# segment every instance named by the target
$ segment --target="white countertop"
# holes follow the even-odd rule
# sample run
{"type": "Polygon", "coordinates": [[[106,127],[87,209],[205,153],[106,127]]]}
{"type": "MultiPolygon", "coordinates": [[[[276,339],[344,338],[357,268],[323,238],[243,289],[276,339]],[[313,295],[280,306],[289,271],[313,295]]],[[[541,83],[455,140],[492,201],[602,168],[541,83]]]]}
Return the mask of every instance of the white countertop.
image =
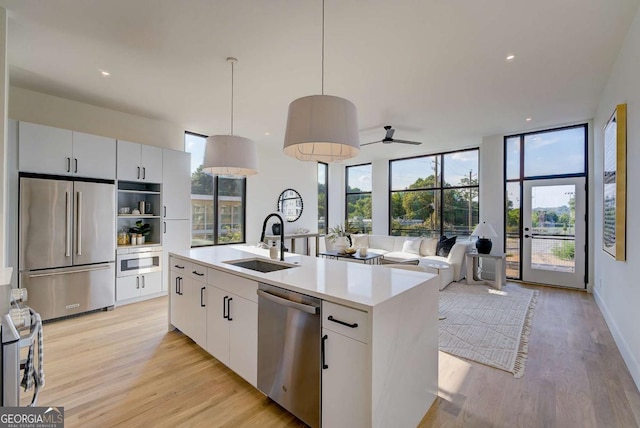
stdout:
{"type": "Polygon", "coordinates": [[[258,257],[269,259],[268,250],[242,245],[223,246],[197,248],[169,254],[187,258],[216,269],[250,279],[281,287],[353,307],[368,310],[408,290],[436,277],[431,273],[388,268],[383,265],[367,265],[360,263],[335,260],[285,253],[285,262],[298,265],[296,267],[272,272],[264,273],[231,265],[223,262],[258,257]]]}

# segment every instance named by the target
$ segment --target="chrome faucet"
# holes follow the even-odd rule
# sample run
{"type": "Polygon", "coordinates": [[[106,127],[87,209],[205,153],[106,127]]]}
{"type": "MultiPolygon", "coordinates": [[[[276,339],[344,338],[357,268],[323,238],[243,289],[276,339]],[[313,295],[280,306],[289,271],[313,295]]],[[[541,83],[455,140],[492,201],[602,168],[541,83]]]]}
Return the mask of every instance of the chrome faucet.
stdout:
{"type": "Polygon", "coordinates": [[[280,222],[280,260],[284,262],[284,249],[285,251],[284,242],[284,222],[282,217],[277,213],[270,213],[265,219],[263,223],[261,235],[260,242],[264,242],[265,236],[265,232],[268,220],[272,217],[277,217],[280,222]]]}

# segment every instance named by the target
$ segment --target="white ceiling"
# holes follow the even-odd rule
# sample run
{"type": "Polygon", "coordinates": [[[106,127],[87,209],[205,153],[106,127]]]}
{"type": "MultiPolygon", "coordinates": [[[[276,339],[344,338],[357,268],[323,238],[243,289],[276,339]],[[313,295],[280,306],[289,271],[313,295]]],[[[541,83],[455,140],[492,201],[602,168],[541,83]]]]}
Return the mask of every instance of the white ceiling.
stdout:
{"type": "MultiPolygon", "coordinates": [[[[325,93],[344,97],[357,104],[362,143],[383,138],[383,124],[396,127],[396,138],[423,141],[423,146],[377,145],[363,147],[359,158],[366,160],[429,151],[429,144],[456,143],[485,136],[523,131],[590,119],[640,0],[326,0],[325,93]],[[506,55],[516,54],[515,62],[505,62],[506,55]]],[[[172,122],[199,134],[229,133],[231,71],[225,57],[234,56],[240,60],[235,69],[235,133],[278,148],[282,145],[288,105],[296,98],[321,92],[321,0],[0,0],[9,13],[9,60],[11,84],[104,107],[172,122]],[[100,77],[99,68],[112,72],[109,78],[100,77]]]]}

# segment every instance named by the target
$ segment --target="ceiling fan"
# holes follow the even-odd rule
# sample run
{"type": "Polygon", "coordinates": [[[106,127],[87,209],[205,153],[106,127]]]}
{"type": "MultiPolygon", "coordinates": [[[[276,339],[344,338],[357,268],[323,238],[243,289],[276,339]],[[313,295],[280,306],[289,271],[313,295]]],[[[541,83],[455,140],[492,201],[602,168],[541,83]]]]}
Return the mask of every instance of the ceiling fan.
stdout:
{"type": "Polygon", "coordinates": [[[387,125],[383,127],[386,131],[386,135],[382,140],[361,144],[361,146],[383,142],[384,144],[397,143],[416,145],[423,144],[420,142],[410,141],[406,140],[394,139],[393,136],[395,131],[392,127],[387,125]]]}

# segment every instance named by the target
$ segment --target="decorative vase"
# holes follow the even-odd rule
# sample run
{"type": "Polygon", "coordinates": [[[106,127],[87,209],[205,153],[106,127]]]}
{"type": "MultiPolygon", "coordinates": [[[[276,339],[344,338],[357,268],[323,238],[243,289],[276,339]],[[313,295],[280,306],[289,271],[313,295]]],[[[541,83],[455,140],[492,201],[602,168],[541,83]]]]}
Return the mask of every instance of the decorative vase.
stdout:
{"type": "Polygon", "coordinates": [[[337,237],[334,243],[334,247],[340,254],[344,254],[346,249],[349,245],[349,243],[347,237],[341,236],[337,237]]]}
{"type": "Polygon", "coordinates": [[[275,235],[280,235],[281,231],[281,224],[277,223],[274,223],[272,226],[272,233],[275,235]]]}

